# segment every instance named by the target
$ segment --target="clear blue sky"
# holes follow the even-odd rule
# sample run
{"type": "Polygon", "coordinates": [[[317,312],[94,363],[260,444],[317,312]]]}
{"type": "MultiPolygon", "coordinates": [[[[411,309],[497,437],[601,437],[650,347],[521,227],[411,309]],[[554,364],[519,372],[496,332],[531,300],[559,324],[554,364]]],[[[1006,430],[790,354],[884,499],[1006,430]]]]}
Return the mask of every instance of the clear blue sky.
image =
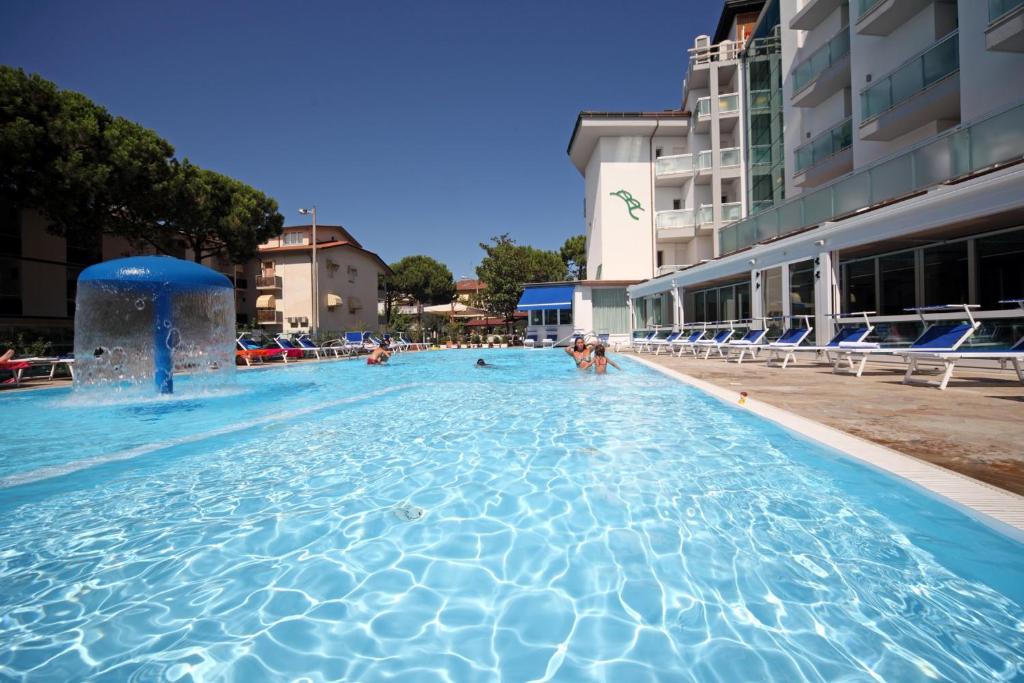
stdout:
{"type": "Polygon", "coordinates": [[[277,199],[288,224],[301,222],[296,208],[316,203],[321,224],[344,224],[367,247],[391,262],[409,254],[426,253],[446,263],[456,276],[471,275],[482,254],[477,243],[507,231],[520,243],[556,250],[568,236],[582,232],[582,181],[564,152],[580,109],[621,111],[658,110],[678,106],[687,50],[696,34],[713,32],[721,7],[720,0],[610,2],[603,0],[509,0],[504,2],[204,1],[143,2],[123,0],[95,2],[33,0],[0,4],[0,63],[22,67],[84,94],[111,110],[157,131],[174,145],[178,156],[249,183],[277,199]]]}

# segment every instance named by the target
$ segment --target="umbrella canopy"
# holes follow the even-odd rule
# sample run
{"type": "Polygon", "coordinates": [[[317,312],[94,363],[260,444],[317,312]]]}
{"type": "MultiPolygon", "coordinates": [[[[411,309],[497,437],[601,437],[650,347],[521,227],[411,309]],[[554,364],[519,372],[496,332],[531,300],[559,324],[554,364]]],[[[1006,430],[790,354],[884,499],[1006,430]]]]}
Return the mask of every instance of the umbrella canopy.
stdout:
{"type": "Polygon", "coordinates": [[[423,312],[438,315],[449,315],[458,318],[472,318],[485,317],[489,314],[482,309],[471,307],[459,302],[454,302],[450,304],[442,304],[422,307],[423,312]]]}

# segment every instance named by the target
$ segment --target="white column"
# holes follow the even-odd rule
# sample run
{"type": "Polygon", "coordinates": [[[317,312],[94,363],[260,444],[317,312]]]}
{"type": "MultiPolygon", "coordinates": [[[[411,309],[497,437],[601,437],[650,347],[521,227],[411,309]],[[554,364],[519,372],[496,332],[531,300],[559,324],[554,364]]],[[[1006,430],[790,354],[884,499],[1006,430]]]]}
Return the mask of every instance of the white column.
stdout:
{"type": "Polygon", "coordinates": [[[822,251],[815,257],[815,332],[818,345],[826,344],[834,334],[834,314],[839,312],[840,292],[839,294],[838,257],[829,251],[822,251]]]}

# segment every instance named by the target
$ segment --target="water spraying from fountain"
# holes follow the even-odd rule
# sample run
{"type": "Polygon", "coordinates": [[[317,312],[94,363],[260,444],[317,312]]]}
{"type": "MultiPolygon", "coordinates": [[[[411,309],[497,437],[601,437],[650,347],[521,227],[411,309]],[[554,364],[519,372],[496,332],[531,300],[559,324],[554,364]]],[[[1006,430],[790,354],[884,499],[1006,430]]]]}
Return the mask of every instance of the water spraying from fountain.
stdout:
{"type": "Polygon", "coordinates": [[[235,368],[234,338],[235,312],[233,285],[225,276],[199,264],[164,256],[147,256],[113,260],[91,266],[80,273],[76,299],[75,332],[75,388],[97,387],[122,389],[152,386],[161,394],[172,394],[174,371],[185,371],[219,379],[231,378],[235,368]]]}

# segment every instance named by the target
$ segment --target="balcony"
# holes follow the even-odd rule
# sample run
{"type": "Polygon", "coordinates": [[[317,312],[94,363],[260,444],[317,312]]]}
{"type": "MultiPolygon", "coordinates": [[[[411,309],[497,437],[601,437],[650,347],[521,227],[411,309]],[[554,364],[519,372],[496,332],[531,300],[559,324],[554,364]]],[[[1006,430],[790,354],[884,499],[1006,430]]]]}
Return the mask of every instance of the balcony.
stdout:
{"type": "Polygon", "coordinates": [[[752,90],[749,92],[750,108],[751,112],[761,112],[770,110],[772,106],[772,90],[752,90]]]}
{"type": "Polygon", "coordinates": [[[724,227],[719,234],[719,246],[721,254],[728,254],[755,244],[807,229],[849,214],[902,198],[956,178],[1004,163],[1019,160],[1024,154],[1024,103],[999,113],[950,130],[904,153],[880,160],[817,189],[756,213],[734,224],[724,227]]]}
{"type": "Polygon", "coordinates": [[[791,29],[808,31],[814,29],[826,18],[843,4],[843,0],[808,0],[801,9],[792,18],[789,25],[791,29]]]}
{"type": "Polygon", "coordinates": [[[935,0],[855,0],[850,4],[857,18],[855,26],[857,33],[876,36],[886,36],[890,34],[901,25],[931,4],[935,0]]]}
{"type": "Polygon", "coordinates": [[[662,211],[656,213],[657,240],[679,242],[688,242],[696,236],[696,228],[693,211],[689,209],[682,209],[678,210],[662,211]]]}
{"type": "Polygon", "coordinates": [[[742,217],[742,203],[740,202],[722,203],[722,220],[723,224],[731,223],[740,220],[742,217]]]}
{"type": "Polygon", "coordinates": [[[1024,0],[989,0],[989,25],[986,31],[986,46],[988,50],[1001,51],[1024,52],[1024,0]]]}
{"type": "Polygon", "coordinates": [[[792,74],[793,93],[792,102],[795,107],[815,107],[840,90],[850,86],[851,81],[849,57],[850,47],[849,27],[843,27],[832,38],[794,68],[792,74]]]}
{"type": "Polygon", "coordinates": [[[803,187],[813,187],[833,179],[852,170],[852,118],[847,118],[843,122],[819,135],[806,144],[795,149],[794,184],[803,187]]]}
{"type": "Polygon", "coordinates": [[[655,175],[657,183],[661,185],[681,184],[683,180],[692,177],[695,171],[694,154],[686,154],[657,157],[655,163],[655,175]]]}
{"type": "Polygon", "coordinates": [[[714,226],[714,220],[713,205],[705,204],[700,206],[696,214],[696,221],[698,229],[701,234],[709,234],[714,226]]]}
{"type": "Polygon", "coordinates": [[[257,309],[256,314],[256,323],[262,325],[279,325],[283,324],[283,312],[270,309],[257,309]]]}
{"type": "Polygon", "coordinates": [[[741,159],[740,148],[736,147],[726,148],[720,150],[720,160],[719,164],[721,168],[728,168],[739,167],[741,164],[741,159]]]}
{"type": "MultiPolygon", "coordinates": [[[[739,112],[739,93],[734,93],[718,95],[718,115],[720,130],[731,130],[735,125],[739,112]]],[[[707,96],[698,99],[696,110],[697,119],[694,127],[697,132],[707,132],[710,128],[710,123],[713,113],[711,97],[707,96]]]]}
{"type": "Polygon", "coordinates": [[[256,277],[256,285],[257,289],[281,289],[282,285],[282,280],[281,276],[267,275],[262,275],[256,277]]]}
{"type": "Polygon", "coordinates": [[[867,140],[892,140],[930,122],[947,120],[957,122],[960,116],[959,46],[958,33],[955,31],[908,61],[889,75],[879,80],[861,92],[861,111],[860,138],[867,140]]]}

